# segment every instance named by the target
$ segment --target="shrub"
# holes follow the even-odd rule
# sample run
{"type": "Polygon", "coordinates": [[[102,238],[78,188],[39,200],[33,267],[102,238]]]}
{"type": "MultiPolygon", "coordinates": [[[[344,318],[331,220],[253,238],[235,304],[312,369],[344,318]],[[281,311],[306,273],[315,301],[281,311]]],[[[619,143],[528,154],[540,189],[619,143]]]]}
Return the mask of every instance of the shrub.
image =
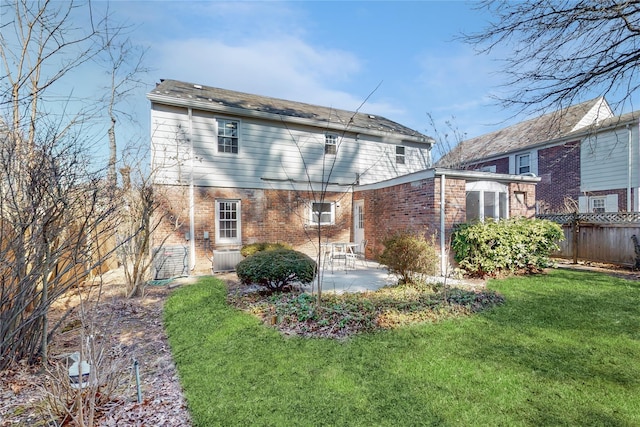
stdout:
{"type": "Polygon", "coordinates": [[[435,275],[437,272],[438,261],[439,257],[436,251],[435,242],[435,238],[432,236],[428,239],[423,235],[413,232],[408,231],[398,233],[386,238],[383,242],[385,249],[379,257],[379,262],[387,267],[390,273],[399,274],[399,283],[416,283],[422,279],[424,275],[435,275]]]}
{"type": "Polygon", "coordinates": [[[285,243],[279,243],[259,242],[261,243],[256,243],[245,245],[241,248],[240,252],[243,257],[248,257],[258,252],[279,249],[293,249],[291,246],[285,243]]]}
{"type": "Polygon", "coordinates": [[[520,273],[534,273],[551,265],[550,256],[551,252],[558,249],[558,242],[564,238],[561,227],[557,224],[547,220],[519,218],[461,225],[454,233],[452,240],[452,249],[455,253],[455,261],[471,275],[478,276],[495,275],[501,272],[520,273]]]}
{"type": "Polygon", "coordinates": [[[274,249],[257,252],[238,263],[236,267],[236,272],[241,282],[245,284],[256,284],[264,286],[273,291],[282,289],[287,286],[297,282],[304,284],[311,283],[315,277],[316,269],[316,262],[305,254],[291,249],[274,249]]]}

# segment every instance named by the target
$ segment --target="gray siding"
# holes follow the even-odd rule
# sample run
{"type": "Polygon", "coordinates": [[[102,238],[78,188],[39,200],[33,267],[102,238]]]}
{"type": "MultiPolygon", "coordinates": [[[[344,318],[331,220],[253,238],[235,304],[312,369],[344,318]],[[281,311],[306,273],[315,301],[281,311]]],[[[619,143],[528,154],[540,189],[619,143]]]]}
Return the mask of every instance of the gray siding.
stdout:
{"type": "Polygon", "coordinates": [[[300,126],[294,126],[252,118],[244,118],[220,115],[209,112],[194,110],[190,121],[187,108],[177,108],[154,104],[151,111],[152,127],[153,165],[157,175],[157,181],[170,184],[189,182],[192,170],[194,185],[234,188],[291,188],[291,182],[305,183],[310,182],[329,182],[348,187],[359,179],[360,184],[375,182],[424,169],[429,167],[429,153],[427,149],[407,146],[405,150],[405,164],[396,164],[396,144],[376,138],[348,133],[338,136],[337,155],[324,155],[325,133],[322,129],[300,126]],[[240,121],[238,154],[217,153],[217,118],[226,118],[240,121]]]}
{"type": "Polygon", "coordinates": [[[581,192],[587,192],[626,188],[629,184],[629,159],[631,159],[631,187],[638,187],[638,172],[639,168],[638,127],[631,127],[632,137],[631,157],[629,153],[629,135],[626,127],[601,133],[584,139],[581,145],[581,192]]]}

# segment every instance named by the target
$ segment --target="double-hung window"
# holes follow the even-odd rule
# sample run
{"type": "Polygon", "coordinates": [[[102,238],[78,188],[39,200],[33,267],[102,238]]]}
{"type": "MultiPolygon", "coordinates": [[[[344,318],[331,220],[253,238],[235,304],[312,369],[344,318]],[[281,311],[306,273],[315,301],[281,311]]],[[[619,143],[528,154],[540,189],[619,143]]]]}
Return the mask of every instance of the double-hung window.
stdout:
{"type": "Polygon", "coordinates": [[[604,213],[606,210],[606,198],[607,197],[604,196],[600,197],[592,197],[590,198],[591,208],[591,212],[596,213],[604,213]]]}
{"type": "Polygon", "coordinates": [[[405,147],[403,146],[396,146],[395,150],[396,152],[396,164],[405,164],[405,147]]]}
{"type": "Polygon", "coordinates": [[[236,154],[238,153],[239,139],[239,121],[226,119],[217,119],[218,129],[218,153],[227,153],[236,154]]]}
{"type": "Polygon", "coordinates": [[[337,143],[338,139],[337,135],[333,134],[325,134],[325,154],[334,155],[336,155],[337,151],[337,143]]]}
{"type": "Polygon", "coordinates": [[[241,244],[241,219],[240,200],[216,200],[216,243],[223,244],[241,244]]]}
{"type": "Polygon", "coordinates": [[[526,154],[517,155],[516,158],[516,173],[519,174],[525,174],[531,172],[530,155],[530,154],[526,154]]]}
{"type": "Polygon", "coordinates": [[[310,220],[310,224],[315,226],[324,225],[333,225],[335,222],[335,203],[331,202],[312,202],[311,205],[310,220]]]}

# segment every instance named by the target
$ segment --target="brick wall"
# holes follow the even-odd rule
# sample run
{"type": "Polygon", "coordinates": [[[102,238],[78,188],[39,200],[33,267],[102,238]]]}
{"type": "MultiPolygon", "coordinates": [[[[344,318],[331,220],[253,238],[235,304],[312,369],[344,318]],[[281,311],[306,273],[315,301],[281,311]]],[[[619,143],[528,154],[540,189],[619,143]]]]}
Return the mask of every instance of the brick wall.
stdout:
{"type": "MultiPolygon", "coordinates": [[[[229,249],[229,246],[215,247],[215,199],[237,199],[241,201],[242,244],[261,242],[285,242],[313,257],[318,253],[318,228],[308,224],[308,201],[313,200],[311,193],[283,190],[268,190],[195,188],[195,225],[196,271],[210,271],[212,249],[229,249]],[[209,240],[204,239],[204,231],[209,232],[209,240]]],[[[367,258],[374,259],[383,249],[382,241],[392,233],[406,230],[421,231],[429,235],[434,235],[439,243],[440,235],[440,187],[442,177],[437,177],[374,190],[326,194],[326,201],[336,202],[336,225],[321,227],[321,240],[352,241],[352,200],[363,200],[365,216],[365,237],[369,242],[367,246],[367,258]]],[[[155,236],[168,235],[165,245],[188,245],[184,235],[189,232],[188,199],[188,188],[171,187],[159,189],[165,200],[163,206],[168,215],[155,236]]],[[[454,225],[466,222],[466,201],[465,180],[446,176],[445,181],[445,229],[447,242],[454,225]]],[[[536,187],[532,184],[509,183],[510,216],[534,216],[536,187]]]]}
{"type": "Polygon", "coordinates": [[[509,157],[505,157],[503,158],[497,159],[490,161],[474,164],[472,165],[471,169],[475,170],[479,170],[483,167],[496,166],[496,169],[495,173],[505,174],[509,174],[509,157]]]}
{"type": "Polygon", "coordinates": [[[524,217],[531,218],[535,216],[536,210],[536,194],[537,190],[536,186],[532,184],[514,183],[509,183],[509,217],[524,217]]]}
{"type": "MultiPolygon", "coordinates": [[[[260,242],[282,242],[287,243],[315,258],[318,245],[318,227],[308,225],[308,201],[314,200],[312,194],[305,192],[280,190],[228,189],[199,187],[195,189],[195,231],[196,271],[210,271],[212,250],[217,249],[238,249],[244,244],[260,242]],[[215,201],[219,199],[241,200],[241,223],[242,245],[216,245],[215,240],[216,231],[215,201]],[[204,238],[204,232],[209,232],[209,240],[204,238]]],[[[162,222],[152,246],[158,246],[160,236],[169,236],[163,246],[189,244],[184,235],[189,232],[188,187],[159,187],[158,193],[162,193],[164,201],[162,211],[166,213],[166,219],[162,222]]],[[[325,195],[325,202],[336,202],[335,225],[321,227],[321,239],[349,241],[352,219],[351,193],[330,193],[325,195]]]]}
{"type": "Polygon", "coordinates": [[[608,190],[585,192],[584,196],[594,197],[595,196],[605,196],[611,194],[618,194],[618,212],[632,212],[634,204],[634,198],[636,197],[634,189],[632,187],[631,192],[631,207],[627,208],[627,189],[612,189],[608,190]]]}
{"type": "MultiPolygon", "coordinates": [[[[434,235],[438,240],[440,233],[440,177],[436,177],[386,188],[366,191],[355,191],[353,200],[364,200],[365,222],[365,237],[369,242],[367,249],[367,258],[373,258],[384,249],[382,242],[386,237],[396,232],[410,230],[423,232],[428,235],[434,235]]],[[[445,218],[445,229],[448,234],[451,230],[454,224],[464,222],[466,211],[465,181],[446,177],[445,182],[446,208],[445,218]]]]}
{"type": "Polygon", "coordinates": [[[580,195],[580,141],[574,141],[558,146],[542,149],[538,151],[538,174],[542,181],[537,185],[536,196],[541,213],[550,212],[562,212],[565,205],[565,196],[577,201],[580,195]]]}

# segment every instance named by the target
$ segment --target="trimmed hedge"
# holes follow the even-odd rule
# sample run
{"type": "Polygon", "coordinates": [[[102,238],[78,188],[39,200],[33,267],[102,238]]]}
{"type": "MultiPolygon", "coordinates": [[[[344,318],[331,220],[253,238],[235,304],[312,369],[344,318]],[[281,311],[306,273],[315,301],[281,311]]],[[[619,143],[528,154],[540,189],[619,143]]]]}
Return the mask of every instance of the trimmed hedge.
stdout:
{"type": "Polygon", "coordinates": [[[261,242],[257,243],[249,244],[243,246],[240,251],[240,252],[243,257],[247,257],[253,255],[258,252],[279,249],[293,249],[292,246],[285,243],[278,243],[261,242]]]}
{"type": "Polygon", "coordinates": [[[565,239],[560,225],[550,221],[538,219],[517,218],[497,221],[488,220],[482,223],[464,224],[458,227],[453,234],[451,247],[455,254],[455,260],[469,275],[483,277],[489,275],[494,276],[502,272],[517,273],[535,273],[552,265],[550,258],[551,252],[559,248],[558,242],[565,239]]]}
{"type": "Polygon", "coordinates": [[[271,291],[281,290],[285,287],[294,283],[308,284],[314,280],[317,269],[316,262],[305,254],[291,249],[276,249],[257,252],[238,263],[236,267],[236,273],[243,284],[255,284],[267,287],[271,291]]]}

